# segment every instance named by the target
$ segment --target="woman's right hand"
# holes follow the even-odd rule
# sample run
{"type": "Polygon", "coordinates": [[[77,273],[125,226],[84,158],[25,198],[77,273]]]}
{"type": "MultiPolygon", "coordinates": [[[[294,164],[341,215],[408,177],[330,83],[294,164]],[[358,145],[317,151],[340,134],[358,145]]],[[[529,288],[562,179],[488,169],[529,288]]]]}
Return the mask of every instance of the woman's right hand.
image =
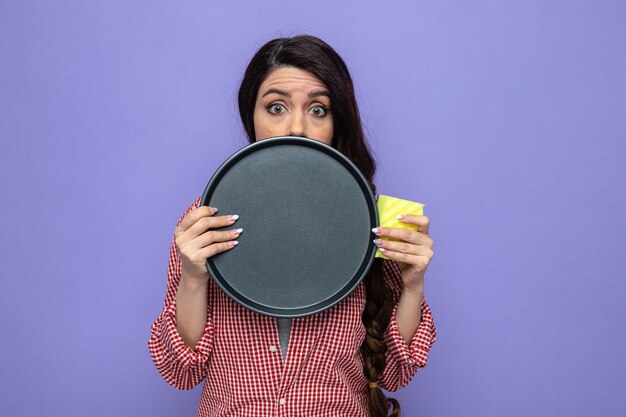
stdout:
{"type": "Polygon", "coordinates": [[[182,270],[184,275],[201,280],[206,280],[209,276],[206,266],[206,259],[216,254],[233,248],[238,242],[234,241],[240,234],[243,229],[238,229],[223,231],[213,231],[209,229],[224,227],[231,225],[238,219],[238,215],[213,216],[218,210],[204,205],[189,212],[175,229],[175,244],[181,255],[182,270]]]}

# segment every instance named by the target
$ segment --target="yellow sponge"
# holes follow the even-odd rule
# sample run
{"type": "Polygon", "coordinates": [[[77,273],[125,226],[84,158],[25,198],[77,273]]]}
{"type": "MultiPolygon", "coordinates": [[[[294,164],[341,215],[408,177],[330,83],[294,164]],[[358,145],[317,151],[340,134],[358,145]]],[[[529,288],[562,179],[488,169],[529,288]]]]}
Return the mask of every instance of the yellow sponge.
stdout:
{"type": "MultiPolygon", "coordinates": [[[[401,221],[395,218],[395,216],[404,214],[423,215],[424,204],[380,194],[377,199],[377,206],[379,218],[379,224],[381,227],[400,228],[418,230],[418,226],[401,222],[401,221]]],[[[391,259],[377,249],[376,251],[375,257],[386,259],[391,259]]],[[[396,239],[384,238],[380,238],[382,239],[390,241],[397,241],[396,239]]]]}

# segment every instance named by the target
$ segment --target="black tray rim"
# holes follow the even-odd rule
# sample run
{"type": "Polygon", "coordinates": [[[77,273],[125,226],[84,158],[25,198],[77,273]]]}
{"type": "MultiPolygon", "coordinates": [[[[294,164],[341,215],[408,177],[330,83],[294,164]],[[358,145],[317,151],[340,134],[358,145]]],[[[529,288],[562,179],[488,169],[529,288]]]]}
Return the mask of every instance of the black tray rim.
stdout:
{"type": "MultiPolygon", "coordinates": [[[[276,146],[287,145],[297,145],[317,149],[331,156],[343,165],[356,179],[365,197],[370,217],[371,228],[377,227],[379,219],[376,200],[367,180],[358,168],[350,159],[334,148],[317,140],[298,136],[278,136],[261,140],[247,145],[234,153],[220,165],[207,184],[202,195],[200,206],[209,206],[211,197],[219,182],[232,166],[248,155],[260,149],[276,146]]],[[[259,303],[241,294],[233,288],[217,269],[212,257],[207,258],[206,267],[214,282],[233,300],[245,308],[263,315],[280,318],[297,318],[316,314],[331,308],[350,295],[363,280],[374,262],[376,247],[371,239],[366,254],[360,266],[348,283],[337,292],[329,297],[313,305],[296,308],[272,308],[259,303]]]]}

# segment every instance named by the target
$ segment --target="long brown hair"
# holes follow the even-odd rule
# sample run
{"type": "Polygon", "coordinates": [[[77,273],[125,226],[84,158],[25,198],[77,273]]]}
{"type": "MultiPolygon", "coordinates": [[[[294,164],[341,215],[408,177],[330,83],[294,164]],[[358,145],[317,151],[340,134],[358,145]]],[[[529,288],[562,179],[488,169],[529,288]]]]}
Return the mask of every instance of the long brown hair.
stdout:
{"type": "MultiPolygon", "coordinates": [[[[260,86],[271,70],[280,66],[293,66],[311,72],[326,84],[330,92],[331,111],[333,115],[333,136],[331,146],[349,158],[361,171],[368,181],[375,194],[376,188],[373,179],[377,167],[365,137],[354,92],[353,82],[343,59],[327,43],[316,37],[308,35],[300,35],[295,37],[273,39],[261,47],[252,58],[247,68],[239,89],[238,99],[239,111],[244,128],[251,143],[256,142],[253,118],[255,105],[260,86]]],[[[362,318],[366,331],[366,336],[360,350],[364,361],[364,374],[370,383],[376,383],[384,370],[387,347],[383,337],[389,323],[393,305],[391,293],[384,283],[382,259],[376,259],[364,280],[367,298],[362,318]]],[[[371,417],[396,417],[400,415],[400,408],[396,399],[386,398],[382,390],[374,384],[368,386],[368,405],[371,417]]]]}

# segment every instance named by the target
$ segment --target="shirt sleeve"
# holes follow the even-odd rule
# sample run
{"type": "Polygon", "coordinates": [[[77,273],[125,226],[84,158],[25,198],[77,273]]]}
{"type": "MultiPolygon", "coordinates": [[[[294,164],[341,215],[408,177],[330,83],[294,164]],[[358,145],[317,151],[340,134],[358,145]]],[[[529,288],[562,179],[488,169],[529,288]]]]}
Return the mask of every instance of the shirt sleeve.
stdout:
{"type": "Polygon", "coordinates": [[[386,360],[386,365],[379,382],[381,387],[389,391],[395,391],[407,385],[412,379],[418,369],[426,366],[428,354],[436,339],[436,330],[431,311],[426,299],[422,296],[421,307],[421,321],[408,346],[400,333],[396,319],[396,313],[402,286],[401,273],[397,265],[393,260],[385,261],[384,272],[386,283],[393,293],[394,305],[389,325],[384,334],[384,339],[387,345],[386,360]]]}
{"type": "MultiPolygon", "coordinates": [[[[191,389],[204,379],[206,372],[206,365],[212,349],[213,341],[213,322],[209,306],[207,313],[207,322],[202,337],[196,344],[194,348],[187,346],[178,332],[176,326],[176,295],[181,275],[181,262],[180,255],[173,237],[170,252],[168,266],[168,279],[166,296],[163,310],[152,325],[150,338],[148,344],[150,355],[158,371],[167,382],[178,389],[191,389]]],[[[199,206],[201,200],[199,197],[185,212],[181,217],[177,224],[192,210],[199,206]]]]}

